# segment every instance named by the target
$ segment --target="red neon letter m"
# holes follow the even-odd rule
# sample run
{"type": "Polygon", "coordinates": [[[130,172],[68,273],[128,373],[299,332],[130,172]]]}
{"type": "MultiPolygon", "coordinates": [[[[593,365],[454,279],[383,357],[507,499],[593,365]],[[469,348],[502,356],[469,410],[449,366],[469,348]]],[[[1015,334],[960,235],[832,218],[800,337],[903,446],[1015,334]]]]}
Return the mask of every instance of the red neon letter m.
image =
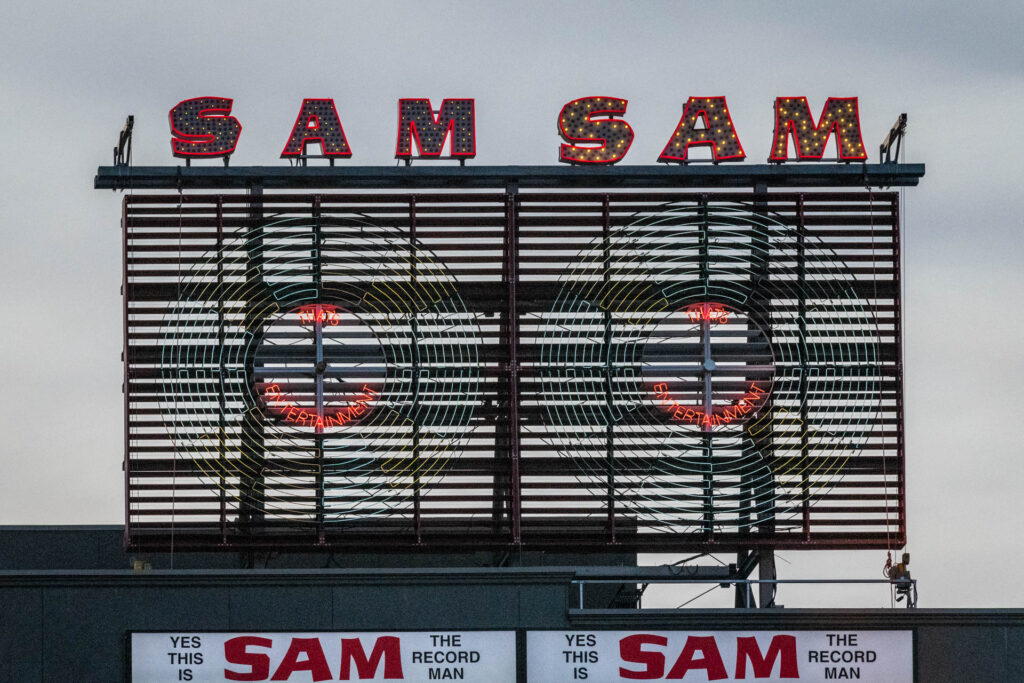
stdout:
{"type": "Polygon", "coordinates": [[[376,639],[372,652],[368,659],[359,638],[348,639],[344,637],[341,641],[341,661],[340,680],[351,680],[351,663],[355,663],[358,680],[374,678],[382,657],[384,661],[384,679],[404,679],[402,668],[400,648],[400,638],[393,636],[384,636],[376,639]]]}
{"type": "Polygon", "coordinates": [[[789,635],[777,635],[772,638],[767,654],[763,656],[755,637],[743,637],[737,638],[737,648],[736,679],[746,678],[746,665],[748,658],[755,678],[771,678],[776,659],[781,655],[780,678],[799,678],[795,636],[789,635]]]}
{"type": "Polygon", "coordinates": [[[395,158],[411,158],[414,139],[421,156],[439,157],[447,140],[451,134],[451,157],[472,158],[475,154],[475,112],[473,99],[444,99],[439,112],[435,116],[429,99],[399,99],[399,112],[398,133],[395,158]]]}

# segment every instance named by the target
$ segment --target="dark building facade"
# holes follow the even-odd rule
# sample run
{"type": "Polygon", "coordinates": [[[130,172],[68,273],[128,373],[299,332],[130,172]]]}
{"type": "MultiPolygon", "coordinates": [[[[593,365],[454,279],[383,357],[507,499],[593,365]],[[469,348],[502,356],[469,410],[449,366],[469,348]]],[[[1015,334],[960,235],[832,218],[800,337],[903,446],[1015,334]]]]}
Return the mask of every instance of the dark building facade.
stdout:
{"type": "MultiPolygon", "coordinates": [[[[588,593],[579,608],[579,579],[640,576],[631,556],[560,557],[539,555],[509,558],[484,553],[460,556],[378,556],[191,554],[175,556],[172,570],[168,554],[132,557],[122,550],[121,527],[7,527],[0,530],[0,619],[4,634],[0,641],[0,681],[130,681],[131,632],[177,633],[366,632],[370,633],[514,631],[517,680],[527,680],[528,633],[554,630],[585,635],[606,632],[770,632],[774,633],[908,631],[912,634],[913,681],[1024,681],[1024,610],[645,609],[608,607],[623,603],[617,590],[588,593]],[[140,571],[130,567],[138,559],[140,571]]],[[[688,680],[705,680],[700,671],[688,680]]]]}

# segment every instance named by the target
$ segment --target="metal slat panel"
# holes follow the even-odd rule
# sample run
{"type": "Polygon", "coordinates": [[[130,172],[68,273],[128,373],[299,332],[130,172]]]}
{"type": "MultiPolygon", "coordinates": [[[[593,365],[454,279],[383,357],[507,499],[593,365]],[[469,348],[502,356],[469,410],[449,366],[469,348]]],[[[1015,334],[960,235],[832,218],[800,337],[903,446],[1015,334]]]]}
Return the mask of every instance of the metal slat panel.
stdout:
{"type": "Polygon", "coordinates": [[[130,195],[125,202],[126,522],[129,547],[192,549],[451,549],[509,547],[647,551],[789,547],[881,547],[904,542],[905,530],[897,195],[877,192],[683,192],[661,189],[629,192],[563,191],[130,195]]]}

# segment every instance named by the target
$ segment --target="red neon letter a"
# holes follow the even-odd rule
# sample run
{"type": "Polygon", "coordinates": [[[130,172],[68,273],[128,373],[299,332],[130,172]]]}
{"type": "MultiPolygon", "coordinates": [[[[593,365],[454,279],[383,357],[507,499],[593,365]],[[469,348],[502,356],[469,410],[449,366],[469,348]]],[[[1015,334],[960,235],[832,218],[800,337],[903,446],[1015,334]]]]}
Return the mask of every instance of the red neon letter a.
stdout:
{"type": "Polygon", "coordinates": [[[688,151],[691,146],[711,146],[713,161],[743,161],[745,155],[734,128],[725,97],[690,97],[684,107],[682,117],[673,135],[659,157],[658,162],[688,162],[688,151]],[[703,128],[697,128],[698,121],[703,123],[703,128]]]}
{"type": "Polygon", "coordinates": [[[305,154],[305,148],[310,143],[320,143],[323,157],[351,158],[352,153],[340,121],[333,99],[304,99],[292,132],[281,154],[281,158],[296,157],[305,154]]]}
{"type": "Polygon", "coordinates": [[[372,652],[368,659],[359,638],[341,639],[341,661],[340,680],[351,680],[351,665],[354,661],[358,679],[371,679],[375,677],[381,658],[384,657],[384,679],[399,679],[403,678],[399,638],[392,636],[384,636],[376,639],[372,652]]]}

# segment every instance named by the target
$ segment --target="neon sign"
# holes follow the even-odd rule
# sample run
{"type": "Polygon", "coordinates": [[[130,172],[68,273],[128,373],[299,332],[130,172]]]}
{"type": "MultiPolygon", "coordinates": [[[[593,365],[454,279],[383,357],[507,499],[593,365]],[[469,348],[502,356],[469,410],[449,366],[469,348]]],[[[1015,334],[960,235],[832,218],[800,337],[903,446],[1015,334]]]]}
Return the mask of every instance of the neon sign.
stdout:
{"type": "Polygon", "coordinates": [[[727,406],[692,406],[679,404],[672,396],[667,383],[661,382],[654,385],[654,394],[660,405],[668,411],[672,420],[686,424],[698,424],[706,429],[728,424],[751,413],[762,406],[769,392],[752,382],[742,396],[727,406]]]}
{"type": "Polygon", "coordinates": [[[383,358],[370,360],[366,357],[352,357],[349,352],[353,344],[373,344],[373,332],[353,314],[333,304],[314,303],[297,306],[268,324],[253,362],[258,397],[271,416],[290,425],[314,429],[319,433],[326,429],[357,423],[370,413],[379,401],[383,380],[383,358]]]}
{"type": "Polygon", "coordinates": [[[399,104],[398,130],[395,157],[399,159],[411,158],[413,140],[422,157],[439,157],[447,140],[451,137],[451,156],[458,158],[472,158],[476,154],[475,135],[475,104],[473,99],[444,99],[440,111],[435,114],[429,99],[400,99],[399,104]]]}
{"type": "Polygon", "coordinates": [[[686,307],[685,312],[690,321],[695,323],[698,322],[707,321],[713,324],[724,324],[729,323],[730,311],[724,304],[710,303],[699,303],[686,307]]]}
{"type": "Polygon", "coordinates": [[[687,305],[665,316],[654,330],[650,341],[643,352],[643,369],[649,393],[648,401],[675,423],[700,426],[704,432],[741,421],[763,408],[772,390],[775,362],[759,324],[743,311],[722,302],[704,301],[687,305]],[[737,344],[751,344],[748,351],[737,353],[737,344]]]}
{"type": "Polygon", "coordinates": [[[791,134],[794,140],[798,159],[802,161],[821,161],[829,137],[835,132],[837,149],[840,160],[863,160],[867,158],[861,136],[857,98],[828,98],[817,124],[815,124],[805,97],[778,97],[775,104],[775,130],[770,161],[780,162],[788,160],[788,140],[791,134]]]}
{"type": "Polygon", "coordinates": [[[229,116],[233,103],[233,99],[214,97],[201,97],[182,101],[170,110],[169,119],[172,135],[172,147],[174,155],[178,157],[226,157],[234,152],[242,129],[240,122],[235,117],[229,116]]]}
{"type": "Polygon", "coordinates": [[[340,324],[341,317],[336,306],[325,304],[313,304],[300,307],[295,311],[300,323],[305,325],[320,323],[323,325],[336,326],[340,324]]]}
{"type": "Polygon", "coordinates": [[[297,426],[312,427],[318,430],[334,427],[341,427],[358,421],[372,410],[372,404],[379,396],[379,392],[364,384],[361,390],[348,405],[323,415],[314,410],[296,405],[292,398],[283,392],[279,384],[271,384],[264,389],[263,400],[268,409],[286,422],[297,426]]]}
{"type": "Polygon", "coordinates": [[[319,143],[321,147],[321,155],[325,157],[349,158],[352,153],[340,121],[333,99],[304,99],[291,134],[281,154],[281,158],[294,158],[306,155],[306,146],[311,143],[319,143]]]}
{"type": "MultiPolygon", "coordinates": [[[[793,137],[797,161],[823,161],[824,150],[834,134],[838,161],[864,161],[867,157],[861,135],[857,97],[828,97],[816,123],[805,97],[778,97],[775,101],[775,128],[768,161],[775,163],[790,161],[788,139],[793,137]]],[[[398,123],[395,157],[410,162],[415,158],[440,159],[445,146],[450,143],[450,158],[462,161],[476,156],[475,99],[444,98],[438,111],[433,110],[430,98],[403,98],[398,100],[398,123]]],[[[632,126],[621,117],[626,113],[627,99],[603,96],[578,98],[565,103],[557,118],[557,131],[563,142],[559,148],[559,161],[576,165],[612,165],[624,159],[636,135],[632,126]]],[[[687,98],[682,116],[657,160],[663,163],[691,163],[698,160],[689,158],[690,148],[707,148],[714,163],[743,161],[746,157],[724,96],[687,98]]],[[[243,127],[236,117],[230,115],[234,100],[221,97],[200,97],[182,101],[169,111],[173,154],[181,158],[229,157],[235,150],[243,127]]],[[[308,158],[307,145],[320,144],[322,159],[350,158],[352,153],[333,99],[303,99],[298,116],[281,154],[281,158],[308,158]]]]}
{"type": "Polygon", "coordinates": [[[567,143],[560,146],[559,161],[567,163],[588,163],[613,164],[624,158],[634,138],[634,132],[629,124],[613,117],[626,113],[627,101],[623,99],[604,97],[586,97],[564,104],[559,116],[559,133],[567,143]]]}
{"type": "Polygon", "coordinates": [[[659,157],[659,162],[687,162],[690,147],[710,146],[714,161],[742,161],[746,156],[735,130],[725,97],[709,97],[703,98],[691,97],[684,106],[683,113],[676,130],[659,157]],[[704,124],[699,129],[698,124],[704,124]]]}

